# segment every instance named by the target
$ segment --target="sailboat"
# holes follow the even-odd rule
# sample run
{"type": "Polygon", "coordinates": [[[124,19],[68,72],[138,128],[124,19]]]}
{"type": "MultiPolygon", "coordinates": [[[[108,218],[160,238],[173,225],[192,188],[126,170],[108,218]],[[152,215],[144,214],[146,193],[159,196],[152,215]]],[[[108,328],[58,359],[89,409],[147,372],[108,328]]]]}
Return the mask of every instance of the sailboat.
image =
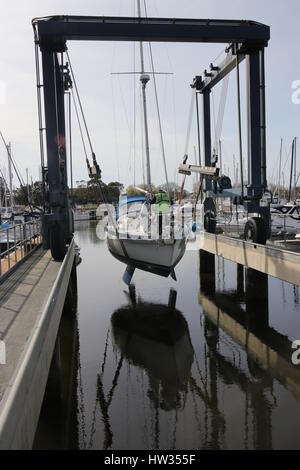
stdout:
{"type": "MultiPolygon", "coordinates": [[[[117,209],[116,222],[108,224],[107,243],[110,253],[116,258],[127,265],[123,278],[124,282],[129,285],[136,268],[166,277],[170,275],[176,281],[176,277],[174,269],[184,254],[186,246],[186,231],[174,223],[174,216],[171,204],[168,213],[163,214],[156,210],[155,197],[152,193],[151,182],[149,139],[147,116],[146,86],[150,79],[149,74],[145,73],[143,47],[144,43],[140,42],[140,62],[141,68],[140,77],[142,96],[142,100],[147,177],[147,193],[141,196],[130,197],[126,196],[121,200],[117,209]]],[[[141,17],[140,0],[137,0],[138,16],[141,17]]]]}

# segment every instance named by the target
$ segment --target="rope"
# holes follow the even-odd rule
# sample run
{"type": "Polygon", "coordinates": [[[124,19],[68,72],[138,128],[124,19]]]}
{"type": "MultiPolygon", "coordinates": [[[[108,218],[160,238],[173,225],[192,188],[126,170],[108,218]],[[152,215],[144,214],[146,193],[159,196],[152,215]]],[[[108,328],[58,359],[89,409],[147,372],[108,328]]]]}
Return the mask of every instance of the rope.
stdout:
{"type": "Polygon", "coordinates": [[[170,199],[171,197],[170,188],[168,178],[167,167],[166,162],[165,149],[163,136],[161,118],[159,105],[158,100],[158,96],[157,89],[156,80],[154,72],[154,67],[152,51],[151,43],[149,41],[149,47],[151,66],[152,71],[153,75],[153,80],[155,99],[156,108],[159,127],[160,141],[162,155],[164,167],[165,177],[167,189],[170,199]]]}
{"type": "MultiPolygon", "coordinates": [[[[159,127],[160,141],[162,155],[165,175],[167,190],[170,200],[171,198],[170,187],[169,185],[167,169],[165,151],[164,141],[163,136],[161,119],[160,110],[158,100],[158,95],[157,90],[156,79],[154,71],[154,64],[151,44],[149,41],[149,50],[150,58],[151,70],[153,75],[153,79],[154,91],[156,108],[159,127]]],[[[144,1],[145,15],[147,19],[147,13],[146,2],[144,1]]]]}
{"type": "Polygon", "coordinates": [[[180,188],[179,201],[179,208],[181,205],[183,192],[185,181],[186,175],[184,175],[182,183],[180,188]]]}
{"type": "MultiPolygon", "coordinates": [[[[68,61],[69,59],[71,73],[75,88],[77,98],[80,108],[81,113],[84,123],[93,159],[93,165],[98,167],[100,173],[100,171],[93,148],[89,132],[87,126],[77,86],[76,87],[76,82],[68,53],[67,52],[68,61]]],[[[102,183],[101,178],[98,173],[97,175],[94,175],[94,179],[98,185],[99,189],[100,195],[104,203],[107,210],[110,221],[118,236],[118,229],[115,221],[111,213],[108,203],[104,188],[102,188],[102,183]]],[[[88,166],[89,175],[91,175],[91,169],[87,155],[86,149],[83,136],[82,129],[80,123],[79,115],[74,95],[72,90],[72,95],[75,106],[75,110],[80,130],[83,145],[86,158],[87,168],[88,166]]],[[[118,239],[125,256],[128,260],[130,259],[128,255],[127,251],[124,245],[123,240],[118,237],[118,239]]]]}
{"type": "Polygon", "coordinates": [[[79,128],[81,139],[84,151],[85,157],[88,164],[88,159],[86,147],[83,135],[82,128],[80,121],[78,110],[74,95],[73,89],[71,89],[71,93],[73,101],[75,111],[79,128]]]}
{"type": "MultiPolygon", "coordinates": [[[[86,133],[92,155],[93,161],[93,165],[100,171],[93,148],[88,128],[79,94],[77,85],[69,55],[67,50],[66,53],[69,63],[72,77],[75,88],[77,98],[85,128],[86,133]]],[[[89,163],[89,159],[88,159],[81,126],[77,107],[73,91],[73,89],[71,89],[77,118],[83,145],[86,159],[87,167],[88,167],[89,175],[91,175],[91,167],[89,163]]],[[[100,195],[106,206],[108,214],[111,216],[110,211],[108,207],[107,200],[104,193],[101,183],[100,177],[98,175],[94,175],[99,187],[100,195]]],[[[112,216],[111,219],[114,223],[112,216]]]]}
{"type": "MultiPolygon", "coordinates": [[[[193,90],[192,92],[190,105],[188,123],[186,139],[185,145],[184,162],[185,163],[188,157],[188,149],[189,145],[190,137],[191,126],[194,108],[194,100],[196,96],[196,92],[195,89],[191,89],[193,90]]],[[[186,175],[184,175],[182,183],[180,188],[179,201],[179,208],[180,208],[182,200],[183,191],[185,183],[186,177],[186,175]]]]}
{"type": "Polygon", "coordinates": [[[192,93],[191,97],[189,113],[187,131],[186,140],[185,142],[184,155],[187,155],[188,153],[189,144],[190,138],[191,127],[193,115],[194,108],[195,92],[196,94],[195,89],[192,89],[192,93]]]}
{"type": "MultiPolygon", "coordinates": [[[[98,166],[96,159],[91,140],[84,115],[83,109],[78,91],[78,89],[76,85],[76,81],[74,75],[72,67],[71,69],[71,64],[69,61],[73,81],[75,86],[76,94],[77,98],[80,108],[81,113],[88,139],[93,158],[93,164],[98,166]]],[[[85,143],[79,116],[78,109],[75,98],[74,93],[72,87],[71,89],[72,97],[79,128],[82,142],[89,174],[91,175],[91,168],[88,157],[85,143]]],[[[100,194],[105,204],[109,214],[111,214],[107,206],[107,200],[102,187],[100,178],[97,178],[97,182],[99,187],[100,194]]],[[[67,52],[68,60],[70,61],[69,55],[67,52]]]]}
{"type": "Polygon", "coordinates": [[[84,114],[82,105],[78,90],[77,84],[74,76],[73,69],[68,52],[67,50],[66,53],[69,62],[70,68],[71,73],[73,81],[75,88],[77,98],[80,108],[81,113],[85,128],[87,137],[89,142],[90,149],[92,154],[94,154],[94,152],[90,136],[87,125],[85,116],[84,114]]]}
{"type": "MultiPolygon", "coordinates": [[[[177,130],[176,111],[175,90],[174,83],[174,77],[172,77],[172,82],[171,80],[172,86],[172,102],[173,106],[174,126],[174,141],[175,151],[176,167],[178,167],[178,149],[177,134],[177,130]]],[[[176,174],[175,181],[174,181],[177,185],[178,187],[178,173],[176,170],[176,174]]],[[[177,192],[177,188],[176,186],[176,190],[177,192]]]]}
{"type": "MultiPolygon", "coordinates": [[[[187,175],[184,175],[182,183],[180,188],[179,201],[179,207],[180,209],[182,198],[183,192],[186,176],[187,175]]],[[[188,155],[185,155],[184,158],[183,163],[185,164],[188,158],[188,155]]]]}
{"type": "Polygon", "coordinates": [[[126,107],[126,104],[124,98],[124,94],[119,75],[118,76],[118,80],[119,92],[121,99],[121,101],[123,108],[125,120],[128,128],[129,134],[129,152],[128,156],[129,164],[129,175],[131,179],[132,166],[131,164],[132,152],[133,143],[132,140],[132,130],[130,121],[126,107]]]}
{"type": "Polygon", "coordinates": [[[199,109],[198,96],[199,94],[196,90],[196,118],[197,134],[198,152],[198,164],[201,165],[201,149],[200,132],[200,124],[199,109]]]}
{"type": "Polygon", "coordinates": [[[229,75],[227,75],[222,82],[222,86],[220,100],[217,118],[217,121],[215,125],[215,141],[214,146],[217,153],[218,146],[218,143],[220,139],[222,131],[224,116],[226,102],[227,98],[228,90],[229,79],[229,75]]]}
{"type": "Polygon", "coordinates": [[[120,176],[119,159],[119,155],[118,136],[116,114],[115,103],[114,92],[114,88],[111,80],[112,103],[113,109],[113,121],[115,137],[115,147],[116,161],[118,177],[118,181],[120,181],[120,176]]]}
{"type": "Polygon", "coordinates": [[[202,192],[203,180],[203,176],[201,176],[200,179],[199,185],[196,198],[195,203],[195,211],[193,221],[194,223],[196,219],[196,208],[200,194],[201,192],[201,201],[202,199],[202,192]]]}

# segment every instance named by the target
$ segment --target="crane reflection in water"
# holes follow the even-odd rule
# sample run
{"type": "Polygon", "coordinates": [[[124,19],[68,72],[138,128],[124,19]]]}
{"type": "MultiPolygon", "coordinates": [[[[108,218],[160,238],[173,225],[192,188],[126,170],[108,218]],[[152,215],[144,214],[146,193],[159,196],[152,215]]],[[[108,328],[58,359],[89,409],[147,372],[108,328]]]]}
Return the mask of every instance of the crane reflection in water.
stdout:
{"type": "MultiPolygon", "coordinates": [[[[110,337],[118,359],[109,391],[105,396],[105,368],[107,345],[97,383],[97,397],[104,425],[104,449],[114,447],[114,431],[110,419],[110,408],[124,362],[145,373],[148,382],[144,392],[149,402],[152,416],[148,413],[146,418],[150,424],[147,431],[151,439],[150,449],[167,448],[166,437],[166,420],[169,448],[177,448],[179,421],[188,418],[189,426],[198,431],[198,448],[226,449],[226,431],[234,415],[234,396],[238,389],[238,401],[244,401],[241,447],[245,448],[266,449],[273,448],[272,414],[277,407],[280,396],[275,390],[278,381],[298,402],[300,398],[300,371],[290,362],[291,340],[270,326],[268,303],[268,278],[250,270],[248,273],[238,272],[236,289],[228,290],[216,289],[215,275],[204,275],[200,284],[199,301],[203,309],[200,319],[204,340],[204,357],[202,362],[195,352],[191,340],[188,323],[180,311],[176,309],[176,291],[170,289],[168,305],[145,302],[137,294],[133,285],[127,294],[129,300],[128,304],[116,310],[111,317],[110,337]],[[225,403],[221,393],[222,388],[226,394],[225,403]],[[172,420],[167,420],[167,415],[172,416],[172,420]]],[[[127,380],[131,378],[129,368],[127,380]]],[[[182,427],[179,432],[182,440],[182,427]]]]}
{"type": "Polygon", "coordinates": [[[292,342],[287,335],[282,334],[270,325],[269,298],[269,280],[267,275],[251,269],[246,269],[237,264],[236,288],[230,289],[221,289],[220,275],[225,273],[224,263],[215,270],[213,265],[210,273],[201,273],[201,259],[200,261],[200,281],[199,302],[202,306],[204,315],[204,334],[209,353],[208,358],[211,376],[217,375],[219,380],[228,385],[236,385],[244,397],[245,401],[244,448],[267,449],[273,449],[273,441],[272,412],[277,408],[280,395],[276,393],[276,383],[283,385],[292,395],[296,401],[300,401],[300,370],[291,363],[292,342]],[[246,365],[241,359],[241,348],[246,352],[246,365]],[[215,278],[215,272],[219,273],[219,279],[215,278]]]}
{"type": "MultiPolygon", "coordinates": [[[[296,336],[299,323],[299,301],[298,288],[216,258],[214,267],[207,273],[200,262],[199,282],[186,270],[192,268],[186,257],[178,284],[178,297],[173,289],[163,291],[158,283],[149,284],[149,276],[138,278],[138,289],[133,286],[124,294],[113,286],[110,288],[111,279],[102,277],[101,288],[98,281],[99,259],[96,255],[102,248],[83,232],[77,241],[95,262],[95,290],[92,276],[86,281],[92,266],[83,259],[78,269],[79,319],[77,335],[77,322],[67,322],[67,332],[62,334],[61,359],[64,365],[61,376],[68,379],[67,366],[73,364],[72,380],[65,380],[62,406],[46,406],[37,434],[37,449],[42,445],[102,449],[248,449],[299,448],[298,434],[300,401],[300,368],[291,363],[292,341],[296,336]],[[60,413],[67,403],[71,414],[60,413]],[[104,296],[99,316],[99,296],[104,296]],[[47,444],[45,436],[42,429],[47,431],[47,444]],[[67,336],[76,341],[66,341],[67,336]]],[[[189,261],[195,266],[195,258],[189,261]]]]}

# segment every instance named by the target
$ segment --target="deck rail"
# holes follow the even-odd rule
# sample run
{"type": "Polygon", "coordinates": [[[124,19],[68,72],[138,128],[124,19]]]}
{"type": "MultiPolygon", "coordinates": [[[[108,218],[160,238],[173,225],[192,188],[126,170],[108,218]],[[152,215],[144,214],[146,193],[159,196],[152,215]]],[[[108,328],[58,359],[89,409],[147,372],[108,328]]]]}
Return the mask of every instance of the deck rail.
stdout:
{"type": "Polygon", "coordinates": [[[41,244],[41,219],[34,219],[27,222],[0,229],[0,245],[1,249],[0,256],[0,281],[2,277],[7,274],[20,262],[41,244]]]}

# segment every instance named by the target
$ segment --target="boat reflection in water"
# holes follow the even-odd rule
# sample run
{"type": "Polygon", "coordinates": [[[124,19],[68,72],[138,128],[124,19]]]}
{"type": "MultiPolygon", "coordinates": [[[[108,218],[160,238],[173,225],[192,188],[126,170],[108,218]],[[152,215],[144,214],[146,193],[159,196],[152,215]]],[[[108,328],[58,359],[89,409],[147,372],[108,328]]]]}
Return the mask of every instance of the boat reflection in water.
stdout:
{"type": "MultiPolygon", "coordinates": [[[[300,370],[290,362],[291,341],[269,325],[268,294],[268,277],[249,271],[244,279],[244,271],[238,268],[237,289],[227,290],[216,289],[215,273],[201,274],[199,301],[203,309],[200,324],[204,341],[200,336],[196,354],[192,344],[187,321],[176,307],[176,292],[170,289],[168,305],[146,302],[137,297],[134,285],[129,290],[129,303],[115,311],[111,318],[111,338],[116,358],[115,372],[111,380],[105,377],[106,347],[102,366],[97,381],[97,395],[103,422],[104,448],[118,448],[121,437],[116,425],[117,398],[113,399],[119,381],[124,390],[124,381],[131,383],[129,396],[125,399],[135,404],[133,424],[118,418],[129,435],[132,431],[136,439],[139,433],[147,433],[148,448],[185,448],[222,449],[231,446],[237,448],[272,449],[277,438],[271,423],[285,412],[283,399],[285,392],[277,387],[278,382],[299,401],[300,397],[300,370]],[[140,428],[138,414],[144,409],[146,423],[140,428]],[[133,368],[144,373],[147,385],[133,372],[133,368]],[[137,390],[145,395],[148,405],[136,397],[137,390]]],[[[117,396],[124,397],[124,391],[117,396]]]]}
{"type": "Polygon", "coordinates": [[[187,385],[190,380],[194,354],[187,323],[180,311],[176,309],[176,298],[177,294],[175,290],[170,289],[168,305],[145,302],[136,296],[135,285],[130,285],[128,295],[129,303],[115,311],[111,318],[111,337],[114,347],[118,350],[120,357],[112,383],[112,387],[109,393],[105,398],[103,382],[104,361],[102,367],[102,374],[98,374],[98,400],[101,408],[104,425],[104,448],[110,448],[113,443],[113,433],[110,423],[108,410],[111,403],[112,397],[124,360],[142,370],[146,371],[148,378],[148,385],[147,396],[153,405],[154,413],[154,425],[153,448],[159,448],[159,436],[160,432],[159,415],[159,410],[170,411],[184,407],[187,385]]]}
{"type": "Polygon", "coordinates": [[[161,409],[168,410],[179,408],[182,404],[181,393],[185,393],[187,382],[190,376],[194,353],[192,347],[187,323],[181,312],[175,308],[177,294],[175,290],[170,290],[168,305],[164,305],[144,302],[137,298],[133,285],[129,293],[131,304],[116,311],[112,316],[111,320],[113,341],[125,358],[133,364],[146,370],[149,378],[149,387],[148,395],[161,409]]]}

